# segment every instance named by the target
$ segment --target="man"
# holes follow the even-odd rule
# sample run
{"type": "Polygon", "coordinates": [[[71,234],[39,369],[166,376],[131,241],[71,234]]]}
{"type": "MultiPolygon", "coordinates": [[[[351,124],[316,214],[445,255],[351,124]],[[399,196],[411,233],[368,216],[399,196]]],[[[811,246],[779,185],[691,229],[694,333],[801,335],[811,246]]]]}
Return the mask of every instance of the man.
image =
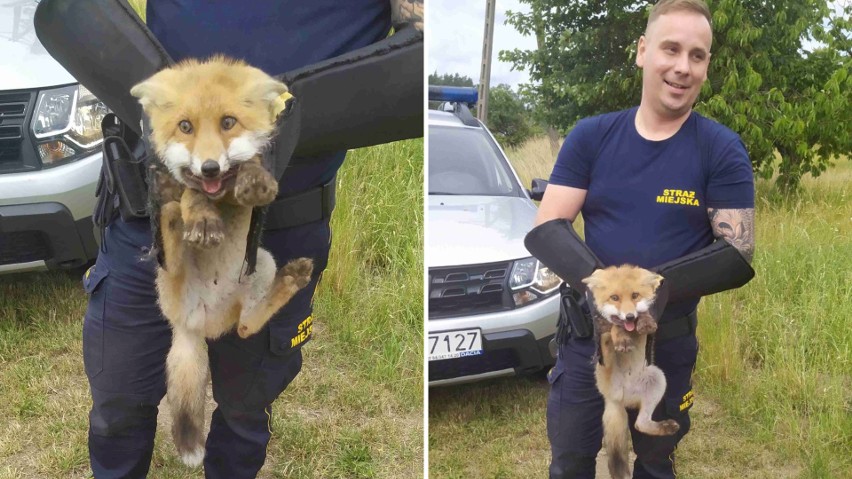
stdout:
{"type": "MultiPolygon", "coordinates": [[[[636,458],[634,478],[674,478],[674,449],[690,427],[688,412],[692,404],[691,375],[698,351],[694,312],[701,295],[741,285],[720,284],[719,277],[754,274],[742,258],[750,262],[753,255],[754,192],[752,167],[740,138],[730,130],[691,111],[707,75],[712,41],[711,14],[703,0],[662,0],[652,8],[644,35],[638,41],[636,64],[643,70],[642,96],[639,107],[581,120],[567,137],[560,152],[528,242],[531,251],[575,288],[582,288],[579,278],[597,267],[629,263],[652,269],[667,262],[698,276],[707,265],[693,253],[700,251],[724,271],[689,291],[676,291],[684,282],[665,280],[673,297],[659,318],[655,360],[667,377],[667,389],[653,419],[672,418],[680,424],[680,431],[673,436],[652,437],[634,431],[635,411],[629,416],[636,458]],[[560,219],[572,221],[583,211],[586,244],[593,253],[581,257],[599,259],[598,263],[582,273],[572,270],[573,255],[550,253],[554,246],[541,243],[541,232],[558,227],[560,219]]],[[[595,385],[593,357],[595,350],[593,338],[579,338],[576,329],[559,348],[557,363],[548,376],[552,386],[548,399],[547,416],[548,435],[552,451],[550,478],[592,478],[595,473],[595,458],[601,446],[603,401],[595,385]]],[[[559,233],[566,243],[571,232],[559,233]]]]}
{"type": "MultiPolygon", "coordinates": [[[[139,260],[153,242],[148,219],[126,220],[117,217],[108,225],[96,266],[87,273],[83,283],[90,296],[83,332],[84,361],[94,403],[90,414],[89,448],[92,471],[97,479],[146,477],[154,448],[158,406],[165,393],[165,361],[171,340],[170,327],[159,311],[154,283],[155,262],[139,260]]],[[[222,54],[241,59],[271,74],[287,72],[366,46],[386,38],[392,26],[410,23],[422,31],[422,1],[406,0],[359,0],[351,3],[323,0],[309,2],[268,0],[211,4],[205,1],[146,2],[147,25],[173,60],[222,54]]],[[[217,403],[207,440],[204,464],[206,478],[254,478],[265,461],[272,403],[302,369],[301,347],[308,338],[313,293],[327,262],[330,242],[330,209],[318,219],[294,225],[275,225],[264,232],[262,243],[280,265],[295,257],[314,258],[314,278],[258,333],[243,341],[234,333],[208,343],[214,399],[217,403]]],[[[279,186],[279,197],[294,197],[317,189],[330,188],[346,154],[342,151],[302,161],[287,170],[279,186]]]]}

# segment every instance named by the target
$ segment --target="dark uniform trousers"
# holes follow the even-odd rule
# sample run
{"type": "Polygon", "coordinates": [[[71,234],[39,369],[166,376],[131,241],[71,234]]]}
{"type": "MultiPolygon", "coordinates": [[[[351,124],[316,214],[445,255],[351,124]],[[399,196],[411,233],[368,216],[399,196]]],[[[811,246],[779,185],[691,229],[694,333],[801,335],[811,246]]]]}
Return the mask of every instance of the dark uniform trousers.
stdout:
{"type": "MultiPolygon", "coordinates": [[[[547,430],[552,455],[549,473],[550,479],[590,479],[595,477],[596,457],[601,448],[603,435],[602,417],[604,409],[604,401],[595,384],[593,356],[595,347],[593,339],[582,340],[570,338],[565,345],[560,346],[556,366],[547,374],[551,386],[547,406],[547,430]]],[[[692,404],[691,376],[696,362],[698,345],[695,335],[691,334],[656,344],[655,363],[665,374],[667,386],[663,399],[655,410],[652,417],[656,421],[670,417],[679,423],[680,429],[674,436],[651,436],[637,432],[633,426],[637,411],[629,411],[629,424],[636,458],[633,474],[634,478],[670,479],[675,477],[674,466],[674,452],[679,441],[690,430],[690,420],[688,411],[692,404]]]]}
{"type": "MultiPolygon", "coordinates": [[[[84,286],[90,296],[83,327],[84,362],[93,400],[90,416],[89,445],[91,466],[96,479],[125,478],[142,478],[147,475],[152,457],[159,404],[166,392],[165,363],[171,340],[171,329],[158,308],[155,286],[155,261],[142,261],[144,246],[152,244],[148,220],[124,221],[116,219],[107,229],[103,248],[95,265],[84,276],[84,286]]],[[[256,335],[243,340],[233,332],[207,343],[214,397],[217,407],[213,413],[204,462],[205,477],[216,479],[254,478],[265,461],[267,444],[270,438],[271,404],[301,370],[302,360],[299,325],[311,314],[311,300],[320,275],[326,266],[330,240],[328,219],[291,228],[264,232],[262,246],[270,251],[280,266],[290,259],[303,256],[315,259],[314,276],[310,284],[300,292],[256,335]]]]}

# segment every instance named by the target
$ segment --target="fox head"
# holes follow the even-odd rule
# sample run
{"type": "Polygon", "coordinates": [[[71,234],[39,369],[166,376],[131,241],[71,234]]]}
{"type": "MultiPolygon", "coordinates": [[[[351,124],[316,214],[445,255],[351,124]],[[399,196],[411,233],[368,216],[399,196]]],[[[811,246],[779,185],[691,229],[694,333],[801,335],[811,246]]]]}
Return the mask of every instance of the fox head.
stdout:
{"type": "Polygon", "coordinates": [[[599,313],[610,322],[623,327],[630,332],[636,328],[636,320],[639,314],[646,313],[655,300],[655,294],[664,277],[645,269],[629,265],[624,265],[618,267],[612,266],[605,269],[596,270],[592,275],[582,280],[589,288],[599,313]]]}
{"type": "Polygon", "coordinates": [[[287,86],[258,69],[239,61],[217,56],[204,61],[188,60],[161,71],[133,87],[130,93],[138,99],[150,121],[152,142],[158,156],[177,180],[214,198],[224,196],[228,183],[232,184],[238,164],[249,161],[259,161],[259,155],[267,145],[274,126],[273,101],[287,91],[287,86]]]}

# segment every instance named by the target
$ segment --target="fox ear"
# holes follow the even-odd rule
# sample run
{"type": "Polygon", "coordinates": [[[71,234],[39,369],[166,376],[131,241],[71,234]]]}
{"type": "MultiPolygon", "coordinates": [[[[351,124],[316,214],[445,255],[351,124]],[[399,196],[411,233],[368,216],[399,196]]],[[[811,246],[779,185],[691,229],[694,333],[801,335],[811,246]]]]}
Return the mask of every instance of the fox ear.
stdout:
{"type": "Polygon", "coordinates": [[[270,77],[267,77],[251,83],[246,87],[244,102],[250,106],[253,105],[255,99],[259,99],[271,105],[281,94],[288,92],[288,88],[285,84],[270,77]]]}
{"type": "Polygon", "coordinates": [[[166,109],[170,108],[173,104],[171,100],[172,94],[172,90],[157,74],[131,88],[130,92],[132,96],[137,97],[144,110],[148,111],[152,108],[166,109]]]}
{"type": "Polygon", "coordinates": [[[594,289],[601,285],[603,269],[596,269],[590,276],[586,278],[582,279],[582,282],[586,284],[589,288],[594,289]]]}
{"type": "Polygon", "coordinates": [[[656,290],[660,285],[664,279],[664,277],[658,274],[654,273],[650,271],[647,271],[644,281],[646,284],[656,290]]]}

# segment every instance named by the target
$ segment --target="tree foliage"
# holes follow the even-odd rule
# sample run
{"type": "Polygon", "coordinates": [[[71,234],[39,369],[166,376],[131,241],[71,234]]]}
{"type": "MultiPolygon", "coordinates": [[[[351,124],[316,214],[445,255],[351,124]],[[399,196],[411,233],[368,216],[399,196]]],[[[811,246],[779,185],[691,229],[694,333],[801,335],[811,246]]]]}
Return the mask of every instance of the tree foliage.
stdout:
{"type": "Polygon", "coordinates": [[[534,130],[530,112],[517,93],[513,91],[509,85],[501,84],[496,87],[492,87],[489,92],[489,109],[487,121],[487,126],[497,139],[500,144],[504,146],[517,147],[533,135],[534,130]]]}
{"type": "Polygon", "coordinates": [[[455,73],[452,74],[446,73],[439,75],[437,71],[432,74],[430,74],[428,80],[430,85],[452,86],[467,87],[473,87],[474,83],[472,79],[466,76],[455,73]]]}
{"type": "MultiPolygon", "coordinates": [[[[852,153],[852,75],[848,74],[852,65],[852,6],[847,1],[841,9],[832,10],[826,0],[707,0],[713,14],[713,53],[708,76],[695,109],[737,131],[747,146],[756,172],[767,178],[778,172],[777,184],[787,191],[796,190],[803,173],[818,175],[826,169],[832,156],[852,153]]],[[[540,48],[535,51],[501,51],[500,58],[529,71],[533,84],[525,86],[525,93],[535,97],[544,121],[565,131],[580,118],[637,105],[641,96],[641,71],[635,67],[636,42],[644,30],[651,3],[629,0],[521,0],[532,8],[529,14],[509,12],[507,21],[523,34],[538,36],[540,48]]]]}

